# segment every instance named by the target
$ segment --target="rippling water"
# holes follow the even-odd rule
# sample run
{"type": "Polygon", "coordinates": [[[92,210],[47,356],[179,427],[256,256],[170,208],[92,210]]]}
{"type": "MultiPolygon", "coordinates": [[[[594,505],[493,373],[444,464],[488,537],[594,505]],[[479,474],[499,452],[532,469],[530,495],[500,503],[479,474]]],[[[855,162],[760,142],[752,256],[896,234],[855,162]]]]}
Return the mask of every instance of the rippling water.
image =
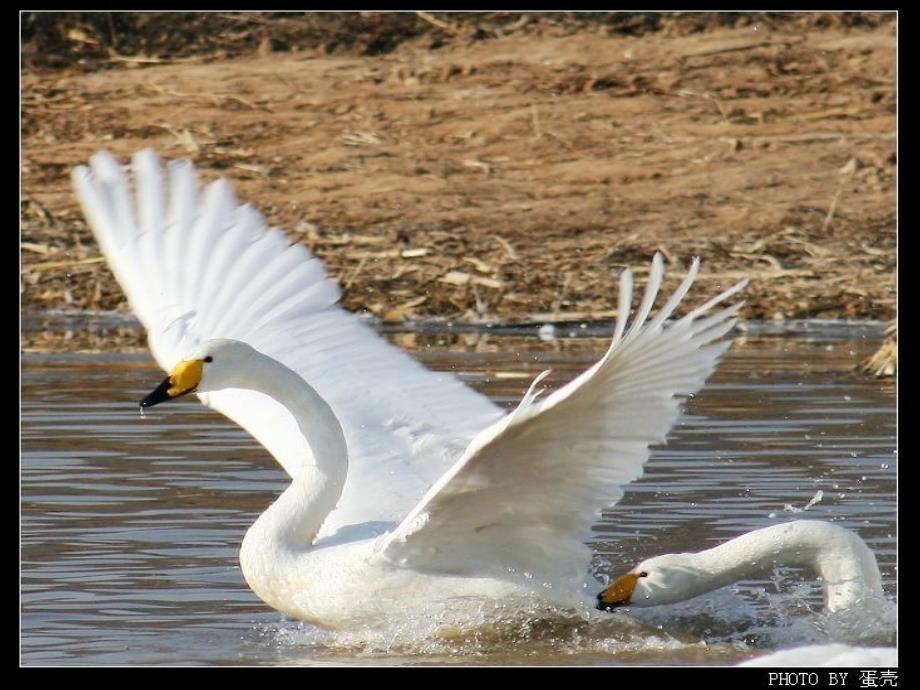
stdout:
{"type": "MultiPolygon", "coordinates": [[[[821,590],[797,571],[783,570],[676,606],[568,620],[514,621],[453,639],[413,638],[413,620],[390,638],[371,642],[332,635],[276,614],[249,591],[238,568],[237,551],[245,530],[286,485],[282,471],[246,433],[189,398],[140,419],[135,403],[163,377],[148,356],[25,355],[22,374],[22,470],[21,661],[27,665],[88,664],[732,664],[765,650],[836,639],[832,624],[820,614],[821,590]]],[[[797,517],[830,520],[858,532],[876,553],[888,598],[896,599],[896,445],[894,384],[856,374],[852,367],[877,344],[876,332],[817,329],[797,338],[762,336],[740,339],[702,392],[689,402],[666,447],[655,450],[643,476],[595,528],[596,571],[601,582],[652,555],[705,548],[747,531],[797,517]],[[800,513],[820,490],[820,500],[800,513]]],[[[552,367],[551,385],[562,384],[594,362],[606,345],[596,337],[552,341],[478,333],[451,334],[390,333],[432,368],[451,370],[502,404],[515,404],[535,373],[552,367]]],[[[894,644],[894,630],[877,634],[874,644],[894,644]]]]}

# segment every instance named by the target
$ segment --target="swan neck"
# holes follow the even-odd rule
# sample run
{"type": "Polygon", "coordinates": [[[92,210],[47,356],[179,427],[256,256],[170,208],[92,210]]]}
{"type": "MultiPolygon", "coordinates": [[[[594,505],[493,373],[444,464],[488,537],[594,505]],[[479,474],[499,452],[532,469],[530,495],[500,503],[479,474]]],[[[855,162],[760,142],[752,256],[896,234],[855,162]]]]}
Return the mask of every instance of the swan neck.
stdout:
{"type": "Polygon", "coordinates": [[[330,406],[300,375],[277,361],[263,355],[249,371],[249,387],[273,398],[287,409],[297,422],[303,441],[300,446],[275,455],[293,481],[291,485],[251,528],[255,541],[290,548],[304,548],[311,544],[326,517],[335,508],[344,488],[348,468],[347,447],[342,427],[330,406]]]}
{"type": "Polygon", "coordinates": [[[769,573],[774,567],[785,566],[805,568],[821,578],[825,589],[825,606],[830,611],[845,609],[868,597],[884,597],[880,574],[873,553],[857,535],[846,529],[825,522],[801,520],[769,527],[751,532],[721,545],[694,555],[693,560],[696,567],[707,574],[707,590],[715,589],[737,581],[769,573]]]}

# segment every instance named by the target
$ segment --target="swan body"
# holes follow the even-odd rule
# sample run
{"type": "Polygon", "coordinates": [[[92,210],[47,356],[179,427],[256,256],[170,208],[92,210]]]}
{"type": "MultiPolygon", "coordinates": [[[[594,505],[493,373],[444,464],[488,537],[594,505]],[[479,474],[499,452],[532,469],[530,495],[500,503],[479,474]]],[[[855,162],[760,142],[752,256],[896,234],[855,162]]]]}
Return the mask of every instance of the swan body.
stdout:
{"type": "Polygon", "coordinates": [[[665,554],[645,560],[613,583],[598,595],[598,608],[611,609],[620,606],[648,607],[683,601],[736,582],[768,573],[778,565],[807,568],[823,580],[826,611],[838,612],[881,603],[886,604],[879,570],[873,552],[854,532],[827,522],[808,520],[797,520],[752,531],[712,548],[696,553],[665,554]]]}
{"type": "Polygon", "coordinates": [[[585,607],[591,603],[590,549],[585,543],[601,510],[622,497],[622,486],[640,476],[651,444],[662,443],[677,417],[681,399],[699,390],[730,343],[727,339],[741,304],[715,308],[745,286],[741,282],[671,323],[667,323],[696,278],[698,259],[667,303],[649,318],[664,275],[661,255],[654,256],[643,297],[627,330],[632,298],[632,272],[620,276],[617,323],[609,349],[597,363],[554,393],[540,397],[539,375],[517,407],[508,414],[449,374],[430,372],[337,305],[340,291],[304,246],[292,245],[249,205],[238,205],[226,181],[212,182],[200,196],[194,167],[184,161],[171,164],[166,173],[153,151],[134,155],[131,180],[113,156],[101,151],[72,173],[76,193],[102,250],[148,335],[152,354],[170,376],[140,404],[146,407],[190,393],[243,426],[278,460],[292,482],[246,533],[239,556],[247,583],[269,605],[294,617],[335,628],[362,625],[417,609],[541,603],[585,607]]]}
{"type": "Polygon", "coordinates": [[[268,604],[290,616],[330,627],[342,627],[365,618],[370,610],[376,615],[394,614],[412,601],[412,608],[422,608],[432,601],[444,601],[473,594],[486,598],[502,599],[524,592],[512,583],[492,579],[425,575],[394,566],[378,552],[375,527],[342,536],[336,534],[317,539],[320,528],[341,497],[347,476],[348,458],[344,432],[332,409],[303,379],[282,364],[259,353],[243,342],[226,339],[208,340],[184,361],[202,363],[201,376],[194,389],[202,394],[231,388],[260,391],[285,407],[295,419],[308,446],[300,448],[302,456],[285,456],[284,464],[292,478],[291,484],[246,533],[240,552],[241,568],[249,586],[268,604]],[[364,603],[358,610],[342,602],[364,603]]]}

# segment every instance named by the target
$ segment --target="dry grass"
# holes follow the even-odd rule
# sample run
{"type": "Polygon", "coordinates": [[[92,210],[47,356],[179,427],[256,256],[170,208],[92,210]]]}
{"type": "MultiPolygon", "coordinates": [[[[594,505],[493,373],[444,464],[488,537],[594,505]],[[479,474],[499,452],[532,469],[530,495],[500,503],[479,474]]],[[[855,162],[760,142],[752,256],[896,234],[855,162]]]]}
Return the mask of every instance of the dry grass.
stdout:
{"type": "Polygon", "coordinates": [[[201,46],[145,44],[117,21],[110,27],[93,16],[62,34],[61,51],[103,59],[52,71],[29,62],[23,76],[22,301],[25,311],[124,309],[124,300],[85,225],[69,187],[69,169],[103,146],[124,157],[142,146],[155,146],[166,157],[192,158],[206,181],[224,175],[275,224],[321,257],[345,290],[344,305],[388,321],[435,319],[480,323],[607,319],[614,314],[616,276],[629,265],[641,276],[654,252],[661,251],[670,265],[665,290],[674,286],[693,255],[704,259],[694,300],[747,276],[745,317],[893,319],[896,257],[894,24],[874,16],[798,15],[794,21],[748,16],[707,24],[697,16],[630,15],[589,22],[568,16],[479,16],[409,13],[413,34],[406,36],[361,17],[351,32],[316,29],[315,36],[340,36],[339,48],[282,46],[314,17],[225,16],[226,39],[252,48],[233,58],[213,52],[214,35],[188,34],[201,46]]]}

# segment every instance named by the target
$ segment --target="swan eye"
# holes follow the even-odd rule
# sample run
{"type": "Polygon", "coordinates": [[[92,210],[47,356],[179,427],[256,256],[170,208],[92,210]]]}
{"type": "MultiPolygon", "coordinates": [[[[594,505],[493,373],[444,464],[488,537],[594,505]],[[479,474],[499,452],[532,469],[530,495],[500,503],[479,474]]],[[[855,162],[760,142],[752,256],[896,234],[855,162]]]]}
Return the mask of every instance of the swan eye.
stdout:
{"type": "Polygon", "coordinates": [[[213,361],[213,357],[209,355],[205,357],[203,361],[207,363],[209,363],[213,361]]]}
{"type": "Polygon", "coordinates": [[[648,576],[648,572],[644,571],[642,571],[637,574],[638,577],[646,577],[648,576]]]}

